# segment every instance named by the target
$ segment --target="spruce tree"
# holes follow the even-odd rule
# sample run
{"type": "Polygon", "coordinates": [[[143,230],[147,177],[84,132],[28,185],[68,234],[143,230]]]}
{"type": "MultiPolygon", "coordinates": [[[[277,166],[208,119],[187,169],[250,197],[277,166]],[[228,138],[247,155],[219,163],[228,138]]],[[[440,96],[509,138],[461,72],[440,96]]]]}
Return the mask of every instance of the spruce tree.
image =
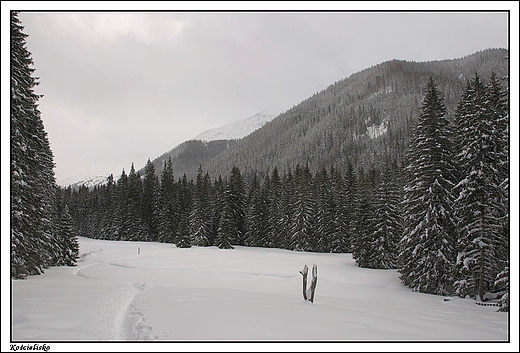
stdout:
{"type": "Polygon", "coordinates": [[[178,211],[179,221],[176,233],[175,240],[175,245],[180,248],[188,248],[192,246],[192,239],[190,235],[190,225],[189,218],[191,211],[192,203],[192,199],[191,184],[192,183],[188,182],[186,174],[184,174],[182,180],[180,180],[178,184],[179,194],[179,206],[178,211]]]}
{"type": "Polygon", "coordinates": [[[376,211],[374,193],[377,187],[376,171],[373,167],[365,173],[362,168],[358,171],[357,194],[354,207],[355,218],[353,222],[352,230],[353,234],[352,241],[352,256],[358,266],[368,268],[372,267],[371,260],[374,255],[374,251],[373,247],[376,230],[376,211]]]}
{"type": "Polygon", "coordinates": [[[501,306],[500,307],[499,311],[505,312],[509,312],[509,264],[506,264],[504,269],[499,273],[497,274],[496,279],[494,285],[498,288],[503,289],[505,292],[497,303],[501,306]]]}
{"type": "Polygon", "coordinates": [[[139,173],[135,171],[134,163],[132,163],[128,176],[128,191],[127,195],[128,219],[127,217],[128,227],[127,240],[136,241],[150,241],[151,237],[147,227],[143,219],[142,207],[143,203],[143,183],[139,173]]]}
{"type": "Polygon", "coordinates": [[[107,184],[102,188],[101,195],[101,209],[102,213],[100,223],[100,238],[102,239],[113,240],[114,229],[115,209],[115,204],[116,186],[113,175],[111,173],[107,178],[107,184]]]}
{"type": "Polygon", "coordinates": [[[457,293],[462,296],[477,295],[483,300],[485,292],[494,288],[494,281],[499,272],[503,271],[507,244],[503,227],[507,212],[507,197],[502,186],[507,177],[505,169],[508,157],[505,153],[504,129],[501,125],[505,115],[500,98],[500,89],[493,84],[494,92],[484,86],[478,75],[470,82],[460,102],[455,119],[457,130],[457,164],[459,168],[460,182],[453,188],[457,195],[455,206],[459,221],[460,236],[457,263],[459,272],[456,284],[457,293]]]}
{"type": "Polygon", "coordinates": [[[352,164],[349,162],[343,177],[337,184],[338,191],[336,192],[337,214],[337,231],[332,243],[332,251],[338,253],[347,253],[352,252],[353,234],[354,220],[355,222],[355,206],[357,201],[356,178],[352,164]]]}
{"type": "Polygon", "coordinates": [[[149,241],[158,241],[159,207],[159,199],[160,187],[159,180],[155,172],[155,167],[148,158],[145,168],[145,173],[143,179],[142,213],[143,222],[149,235],[149,241]]]}
{"type": "Polygon", "coordinates": [[[339,170],[338,170],[331,166],[330,173],[330,193],[331,203],[334,207],[333,212],[332,229],[329,252],[348,252],[344,249],[346,239],[345,235],[346,231],[346,225],[342,207],[344,192],[343,178],[339,170]]]}
{"type": "Polygon", "coordinates": [[[207,246],[211,245],[211,221],[210,186],[211,188],[210,181],[208,174],[203,175],[203,171],[201,165],[199,168],[196,179],[192,210],[189,218],[191,233],[193,240],[193,245],[200,246],[207,246]]]}
{"type": "Polygon", "coordinates": [[[233,206],[230,200],[232,197],[231,195],[232,193],[230,184],[228,184],[225,189],[223,194],[222,201],[221,212],[218,218],[219,222],[218,224],[217,235],[215,241],[215,245],[221,249],[233,249],[232,243],[232,239],[236,239],[236,232],[237,226],[235,222],[235,211],[233,210],[233,206]]]}
{"type": "Polygon", "coordinates": [[[221,224],[220,224],[222,217],[224,206],[225,183],[220,175],[215,181],[213,187],[213,199],[212,222],[212,232],[211,230],[212,238],[212,244],[215,245],[220,229],[221,224]]]}
{"type": "Polygon", "coordinates": [[[222,196],[221,214],[217,217],[218,221],[217,240],[222,238],[223,234],[231,245],[244,245],[246,213],[247,201],[245,195],[245,186],[240,171],[237,167],[233,166],[229,180],[225,187],[222,196]]]}
{"type": "Polygon", "coordinates": [[[58,238],[61,242],[63,252],[60,261],[59,265],[71,266],[75,266],[79,255],[79,245],[77,235],[72,223],[73,223],[67,206],[66,205],[60,218],[58,238]]]}
{"type": "Polygon", "coordinates": [[[501,263],[498,267],[508,266],[510,255],[510,206],[509,183],[510,168],[509,155],[509,100],[507,90],[503,89],[500,82],[495,73],[492,73],[487,88],[487,102],[488,108],[492,117],[496,122],[496,131],[495,149],[497,152],[497,172],[498,176],[497,180],[501,180],[499,190],[502,194],[502,200],[499,211],[502,221],[501,232],[501,236],[498,240],[497,254],[501,263]]]}
{"type": "Polygon", "coordinates": [[[282,184],[282,213],[281,228],[280,248],[285,249],[292,249],[292,235],[291,230],[293,226],[293,221],[295,193],[295,183],[294,178],[290,169],[284,174],[282,184]]]}
{"type": "Polygon", "coordinates": [[[128,206],[129,202],[128,197],[128,177],[124,169],[123,169],[120,176],[117,181],[116,185],[117,185],[115,192],[114,199],[114,217],[112,221],[112,232],[113,230],[112,240],[127,240],[129,236],[130,229],[129,225],[130,217],[128,213],[128,206]]]}
{"type": "Polygon", "coordinates": [[[313,251],[312,241],[313,231],[315,202],[312,190],[312,177],[307,164],[304,169],[297,165],[295,173],[295,191],[293,200],[293,204],[289,206],[292,212],[290,224],[290,232],[291,236],[290,243],[290,249],[298,251],[313,251]]]}
{"type": "Polygon", "coordinates": [[[256,172],[251,183],[249,201],[246,216],[246,232],[244,245],[255,247],[269,247],[273,245],[270,243],[269,234],[268,199],[267,195],[269,184],[268,177],[265,183],[261,187],[256,172]]]}
{"type": "Polygon", "coordinates": [[[159,232],[158,241],[168,243],[174,243],[179,221],[179,209],[177,188],[174,177],[171,156],[165,164],[161,178],[160,189],[160,194],[159,221],[158,230],[159,232]]]}
{"type": "Polygon", "coordinates": [[[419,292],[443,295],[448,294],[453,281],[453,269],[455,262],[455,222],[452,209],[454,198],[452,192],[454,180],[453,152],[451,143],[449,122],[445,113],[444,101],[432,78],[430,78],[422,104],[419,119],[409,148],[403,206],[405,232],[400,244],[401,250],[399,257],[401,278],[404,284],[419,292]]]}
{"type": "Polygon", "coordinates": [[[335,237],[335,232],[337,229],[337,219],[336,212],[337,208],[335,202],[334,195],[334,191],[332,183],[332,175],[329,176],[325,168],[323,168],[321,172],[316,174],[314,181],[316,194],[315,223],[314,239],[313,240],[314,245],[313,247],[316,252],[331,252],[332,248],[332,243],[335,237]]]}
{"type": "Polygon", "coordinates": [[[35,94],[34,87],[38,85],[37,77],[32,76],[34,71],[31,54],[26,48],[26,35],[16,12],[11,12],[11,125],[11,278],[22,279],[28,276],[43,273],[45,268],[54,264],[55,253],[60,249],[52,232],[53,207],[55,188],[55,181],[53,156],[38,106],[39,95],[35,94]]]}
{"type": "Polygon", "coordinates": [[[230,242],[234,245],[244,245],[245,227],[246,198],[245,195],[245,185],[240,171],[235,165],[232,168],[230,179],[224,195],[224,202],[227,207],[228,217],[231,217],[232,228],[229,229],[230,233],[230,242]]]}
{"type": "Polygon", "coordinates": [[[387,165],[381,177],[381,181],[375,192],[375,210],[373,242],[370,245],[372,249],[368,267],[372,268],[387,269],[398,269],[398,245],[403,233],[400,207],[401,197],[398,189],[399,185],[397,181],[397,173],[393,172],[391,166],[387,165]]]}
{"type": "Polygon", "coordinates": [[[282,199],[283,185],[277,167],[275,167],[271,175],[269,183],[270,187],[268,191],[268,221],[269,225],[268,230],[269,246],[275,248],[280,248],[283,242],[284,234],[283,211],[283,204],[282,199]]]}

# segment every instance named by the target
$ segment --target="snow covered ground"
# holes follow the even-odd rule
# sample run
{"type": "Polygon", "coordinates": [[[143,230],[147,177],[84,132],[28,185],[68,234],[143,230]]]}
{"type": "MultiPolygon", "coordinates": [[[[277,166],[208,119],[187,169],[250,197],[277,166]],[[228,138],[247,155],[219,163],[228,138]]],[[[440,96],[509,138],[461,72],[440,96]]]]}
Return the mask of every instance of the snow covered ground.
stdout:
{"type": "MultiPolygon", "coordinates": [[[[497,307],[475,305],[475,300],[455,298],[445,302],[443,297],[412,292],[401,284],[397,271],[356,268],[350,254],[327,254],[296,252],[276,249],[237,247],[232,250],[221,250],[216,247],[180,249],[171,244],[106,241],[80,238],[80,258],[76,267],[49,268],[44,275],[12,281],[12,312],[11,337],[13,341],[48,343],[54,352],[60,348],[61,341],[88,341],[80,343],[66,343],[67,350],[112,350],[119,344],[88,343],[103,341],[169,341],[168,346],[180,341],[197,341],[185,344],[185,351],[203,343],[202,349],[211,350],[206,341],[231,341],[231,351],[242,341],[284,341],[279,350],[288,349],[287,341],[298,341],[299,350],[319,350],[315,343],[299,341],[322,341],[328,351],[347,343],[338,341],[364,341],[355,350],[366,349],[367,344],[376,346],[370,349],[388,350],[392,346],[378,344],[373,341],[403,341],[424,345],[419,347],[406,345],[398,350],[424,350],[427,341],[473,342],[494,341],[500,351],[507,351],[508,330],[508,314],[497,312],[497,307]],[[303,300],[301,271],[306,263],[310,267],[317,264],[318,278],[314,303],[303,300]]],[[[164,345],[140,343],[135,350],[159,349],[164,345]]],[[[488,342],[474,346],[472,350],[493,351],[488,342]]]]}

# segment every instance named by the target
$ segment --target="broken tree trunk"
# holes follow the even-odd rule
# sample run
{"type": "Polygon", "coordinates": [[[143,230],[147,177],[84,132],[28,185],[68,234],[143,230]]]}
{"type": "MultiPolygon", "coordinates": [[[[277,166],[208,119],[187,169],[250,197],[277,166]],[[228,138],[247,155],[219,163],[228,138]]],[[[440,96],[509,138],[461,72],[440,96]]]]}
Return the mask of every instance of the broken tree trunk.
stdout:
{"type": "Polygon", "coordinates": [[[298,271],[302,274],[303,278],[303,294],[304,300],[307,300],[307,281],[308,269],[307,265],[305,265],[302,271],[298,271]]]}
{"type": "Polygon", "coordinates": [[[302,271],[298,271],[302,274],[303,278],[303,294],[304,300],[308,300],[312,302],[313,302],[314,298],[315,290],[317,283],[317,265],[313,263],[311,284],[309,288],[307,288],[307,283],[308,269],[307,265],[305,265],[302,271]]]}

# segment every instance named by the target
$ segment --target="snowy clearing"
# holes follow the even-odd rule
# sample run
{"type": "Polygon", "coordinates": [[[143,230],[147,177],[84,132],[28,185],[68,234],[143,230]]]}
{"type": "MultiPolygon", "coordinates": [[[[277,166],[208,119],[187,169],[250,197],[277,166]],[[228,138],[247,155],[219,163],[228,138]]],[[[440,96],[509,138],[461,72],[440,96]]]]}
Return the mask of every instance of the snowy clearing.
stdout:
{"type": "Polygon", "coordinates": [[[12,281],[12,340],[22,342],[81,341],[378,341],[483,341],[506,342],[508,338],[508,314],[495,311],[497,307],[476,305],[474,300],[451,297],[447,302],[443,297],[412,292],[401,284],[397,271],[356,268],[350,254],[328,254],[295,252],[286,250],[240,247],[230,250],[221,250],[215,247],[180,249],[171,244],[104,241],[79,237],[80,255],[77,267],[49,268],[44,275],[12,281]],[[301,269],[317,264],[318,278],[314,303],[303,300],[301,269]]]}

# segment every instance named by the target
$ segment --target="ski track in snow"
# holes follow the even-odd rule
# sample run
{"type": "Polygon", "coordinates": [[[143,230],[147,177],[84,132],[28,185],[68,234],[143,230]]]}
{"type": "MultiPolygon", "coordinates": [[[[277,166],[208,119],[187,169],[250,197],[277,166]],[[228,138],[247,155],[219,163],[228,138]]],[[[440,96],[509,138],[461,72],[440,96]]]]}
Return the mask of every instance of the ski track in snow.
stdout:
{"type": "Polygon", "coordinates": [[[137,310],[133,303],[140,298],[141,293],[146,287],[146,285],[140,285],[125,283],[122,287],[111,294],[104,308],[102,317],[103,339],[113,340],[137,341],[155,339],[158,337],[146,335],[152,328],[143,324],[145,320],[143,314],[137,310]]]}
{"type": "MultiPolygon", "coordinates": [[[[121,340],[130,341],[151,340],[159,338],[154,335],[150,336],[146,334],[151,331],[152,327],[143,324],[145,320],[144,315],[136,309],[133,303],[140,298],[141,293],[146,287],[146,285],[139,285],[126,282],[120,288],[109,295],[107,302],[102,311],[101,324],[101,330],[102,339],[111,340],[121,340]]],[[[88,279],[94,279],[98,277],[89,276],[84,274],[82,270],[105,263],[97,261],[73,268],[73,275],[88,279]]],[[[77,263],[82,263],[88,258],[96,257],[96,253],[105,251],[102,249],[82,254],[77,263]]],[[[112,263],[107,263],[112,266],[123,267],[128,267],[128,266],[112,263]]]]}

